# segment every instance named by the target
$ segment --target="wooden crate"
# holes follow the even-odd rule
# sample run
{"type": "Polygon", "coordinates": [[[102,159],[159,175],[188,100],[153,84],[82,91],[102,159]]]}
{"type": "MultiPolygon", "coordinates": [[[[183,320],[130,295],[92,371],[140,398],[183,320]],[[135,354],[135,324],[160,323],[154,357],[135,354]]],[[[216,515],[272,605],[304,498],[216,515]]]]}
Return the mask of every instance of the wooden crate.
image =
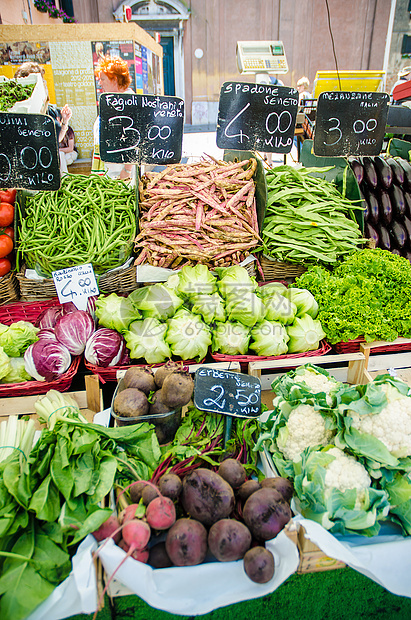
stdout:
{"type": "Polygon", "coordinates": [[[298,548],[300,559],[298,567],[296,572],[299,574],[328,571],[346,567],[346,564],[334,558],[330,557],[325,554],[313,543],[305,536],[305,529],[299,524],[296,530],[294,522],[291,527],[285,526],[285,533],[298,548]]]}
{"type": "MultiPolygon", "coordinates": [[[[99,385],[98,377],[94,375],[85,375],[85,390],[81,391],[66,392],[62,393],[69,395],[77,402],[82,414],[89,422],[93,421],[94,415],[104,409],[103,404],[102,392],[99,385]]],[[[42,396],[36,395],[11,397],[0,399],[0,421],[6,418],[10,415],[28,416],[34,420],[37,429],[41,429],[45,426],[39,422],[38,417],[35,411],[35,403],[42,396]]]]}

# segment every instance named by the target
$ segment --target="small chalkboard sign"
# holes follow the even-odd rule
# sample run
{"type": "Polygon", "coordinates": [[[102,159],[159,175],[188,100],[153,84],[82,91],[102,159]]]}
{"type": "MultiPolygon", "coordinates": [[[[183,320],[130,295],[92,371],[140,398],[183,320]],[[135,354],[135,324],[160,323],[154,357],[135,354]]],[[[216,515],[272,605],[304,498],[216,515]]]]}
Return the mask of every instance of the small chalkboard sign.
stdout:
{"type": "Polygon", "coordinates": [[[197,409],[204,411],[218,413],[240,418],[257,417],[261,414],[261,384],[258,378],[245,374],[227,371],[204,366],[195,371],[194,404],[197,409]]]}
{"type": "Polygon", "coordinates": [[[102,161],[114,163],[155,164],[164,164],[177,163],[181,161],[184,117],[184,101],[178,97],[170,96],[140,95],[129,93],[105,93],[100,96],[100,156],[102,161]]]}
{"type": "Polygon", "coordinates": [[[351,155],[366,156],[375,156],[380,154],[383,140],[386,130],[389,97],[387,93],[366,92],[334,91],[321,93],[318,98],[313,141],[313,151],[316,156],[347,156],[351,155]]]}
{"type": "Polygon", "coordinates": [[[58,190],[60,186],[60,163],[55,125],[54,120],[49,116],[40,114],[0,112],[0,187],[7,188],[20,188],[36,190],[58,190]]]}
{"type": "Polygon", "coordinates": [[[226,82],[221,86],[220,94],[216,141],[218,147],[224,149],[257,151],[279,153],[289,153],[292,147],[295,129],[298,106],[298,94],[297,89],[269,84],[258,84],[235,82],[226,82]]]}

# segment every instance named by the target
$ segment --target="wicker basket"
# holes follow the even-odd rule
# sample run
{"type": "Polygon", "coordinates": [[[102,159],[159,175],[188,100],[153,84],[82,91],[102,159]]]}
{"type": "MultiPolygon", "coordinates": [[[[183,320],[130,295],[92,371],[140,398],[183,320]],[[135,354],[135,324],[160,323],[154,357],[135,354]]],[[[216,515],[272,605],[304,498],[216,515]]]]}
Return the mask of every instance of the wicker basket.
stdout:
{"type": "Polygon", "coordinates": [[[0,278],[0,305],[6,304],[14,301],[19,299],[20,294],[19,287],[19,283],[17,278],[15,272],[11,271],[4,276],[0,278]]]}
{"type": "MultiPolygon", "coordinates": [[[[389,343],[380,345],[370,349],[370,354],[379,354],[411,351],[411,344],[408,342],[400,342],[398,343],[389,343]]],[[[349,341],[337,343],[331,346],[336,353],[341,354],[359,352],[361,344],[365,342],[365,339],[360,337],[349,341]]]]}
{"type": "Polygon", "coordinates": [[[281,262],[275,260],[264,255],[262,255],[260,259],[260,264],[264,279],[265,280],[275,280],[291,278],[295,278],[303,274],[307,269],[304,265],[281,262]]]}
{"type": "Polygon", "coordinates": [[[15,302],[0,306],[0,323],[8,325],[21,320],[30,322],[36,324],[37,319],[43,311],[49,307],[54,306],[59,304],[59,298],[55,297],[49,300],[36,302],[15,302]]]}
{"type": "MultiPolygon", "coordinates": [[[[138,286],[136,278],[136,266],[134,264],[109,271],[96,277],[100,292],[105,294],[114,293],[119,293],[124,294],[135,290],[138,286]]],[[[56,296],[57,292],[52,278],[37,280],[27,278],[25,274],[27,269],[23,266],[17,277],[20,287],[21,300],[29,302],[41,300],[47,300],[56,296]]]]}
{"type": "Polygon", "coordinates": [[[322,340],[318,349],[311,351],[301,353],[287,354],[276,356],[262,356],[247,354],[249,355],[228,355],[217,353],[211,353],[211,357],[217,362],[235,361],[239,362],[244,373],[243,367],[247,368],[249,362],[267,360],[292,359],[302,357],[308,357],[325,355],[331,350],[331,346],[324,340],[322,340]]]}
{"type": "Polygon", "coordinates": [[[66,372],[62,374],[56,379],[52,381],[41,381],[35,380],[9,384],[11,383],[0,384],[0,398],[25,396],[34,395],[41,395],[46,394],[49,390],[54,389],[63,392],[69,390],[71,384],[80,364],[81,356],[77,356],[72,358],[72,363],[66,372]]]}

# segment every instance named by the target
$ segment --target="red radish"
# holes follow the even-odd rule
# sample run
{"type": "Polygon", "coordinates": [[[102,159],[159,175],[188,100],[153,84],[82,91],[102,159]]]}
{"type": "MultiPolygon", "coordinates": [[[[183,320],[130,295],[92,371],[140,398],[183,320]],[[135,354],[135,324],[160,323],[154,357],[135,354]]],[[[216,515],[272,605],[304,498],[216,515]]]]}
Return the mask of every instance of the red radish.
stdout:
{"type": "Polygon", "coordinates": [[[121,540],[121,529],[120,524],[116,516],[113,514],[92,534],[98,542],[100,542],[108,538],[111,538],[117,543],[121,540]]]}
{"type": "MultiPolygon", "coordinates": [[[[143,563],[147,563],[148,562],[149,554],[149,550],[147,548],[137,551],[136,549],[131,555],[132,558],[143,563]]],[[[128,544],[123,539],[119,542],[118,546],[124,550],[126,552],[128,552],[130,548],[128,544]]]]}
{"type": "Polygon", "coordinates": [[[151,532],[150,526],[144,521],[137,519],[133,519],[126,522],[123,527],[122,532],[123,539],[130,547],[131,551],[130,555],[135,550],[141,550],[145,548],[150,540],[151,532]]]}
{"type": "Polygon", "coordinates": [[[136,512],[140,505],[136,504],[128,504],[124,509],[121,513],[120,512],[119,519],[120,523],[124,524],[127,521],[136,517],[136,512]]]}
{"type": "Polygon", "coordinates": [[[146,511],[146,518],[149,525],[153,528],[159,530],[165,530],[170,528],[175,523],[176,517],[176,510],[173,501],[167,497],[162,496],[154,499],[148,504],[146,511]]]}
{"type": "MultiPolygon", "coordinates": [[[[131,519],[122,525],[123,542],[130,546],[124,558],[118,565],[106,583],[103,591],[98,601],[97,608],[93,616],[93,620],[96,620],[97,615],[102,601],[115,575],[124,562],[136,552],[141,552],[146,549],[151,535],[151,530],[149,525],[145,522],[139,519],[131,519]]],[[[140,556],[145,558],[145,553],[140,556]]],[[[148,550],[147,552],[147,560],[148,558],[148,550]]]]}

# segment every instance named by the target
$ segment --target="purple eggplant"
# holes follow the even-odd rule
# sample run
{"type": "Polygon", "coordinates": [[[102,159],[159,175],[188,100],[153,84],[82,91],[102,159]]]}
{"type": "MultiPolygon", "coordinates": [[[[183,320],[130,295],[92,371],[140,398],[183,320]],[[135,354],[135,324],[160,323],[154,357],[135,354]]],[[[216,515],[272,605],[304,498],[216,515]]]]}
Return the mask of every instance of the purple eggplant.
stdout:
{"type": "Polygon", "coordinates": [[[390,231],[393,241],[393,246],[397,247],[400,250],[405,247],[408,241],[408,235],[406,230],[404,226],[398,221],[394,220],[391,225],[390,231]]]}
{"type": "Polygon", "coordinates": [[[364,198],[368,206],[368,219],[371,223],[375,224],[379,224],[379,205],[378,200],[372,189],[368,187],[364,182],[361,187],[364,198]]]}
{"type": "Polygon", "coordinates": [[[404,158],[396,157],[396,160],[403,170],[404,174],[404,184],[408,187],[406,188],[411,188],[411,166],[409,162],[405,159],[404,158]]]}
{"type": "Polygon", "coordinates": [[[379,244],[379,236],[376,230],[371,224],[367,222],[365,225],[365,237],[374,241],[376,246],[380,245],[379,244]]]}
{"type": "Polygon", "coordinates": [[[410,218],[411,218],[411,193],[407,192],[408,191],[403,191],[403,194],[405,202],[405,215],[410,218]]]}
{"type": "Polygon", "coordinates": [[[379,156],[373,158],[373,162],[377,175],[379,182],[379,186],[385,189],[389,189],[392,183],[393,179],[393,175],[390,166],[386,163],[385,159],[379,156]]]}
{"type": "Polygon", "coordinates": [[[379,232],[379,247],[386,250],[391,251],[392,248],[391,237],[386,227],[380,225],[378,232],[379,232]]]}
{"type": "Polygon", "coordinates": [[[378,179],[375,167],[373,161],[371,157],[362,157],[362,161],[364,172],[364,179],[369,186],[373,188],[376,188],[378,184],[378,179]]]}
{"type": "Polygon", "coordinates": [[[379,207],[380,207],[379,211],[383,225],[389,226],[392,220],[393,215],[393,211],[391,202],[390,197],[387,191],[381,190],[379,194],[379,207]]]}
{"type": "Polygon", "coordinates": [[[393,183],[390,189],[390,198],[392,206],[394,218],[395,217],[398,219],[402,219],[406,213],[406,204],[403,191],[400,187],[393,183]]]}
{"type": "Polygon", "coordinates": [[[364,176],[364,171],[362,163],[356,158],[351,156],[348,159],[349,164],[355,176],[358,183],[359,185],[362,181],[364,176]]]}
{"type": "Polygon", "coordinates": [[[396,159],[392,157],[386,158],[386,162],[391,168],[393,176],[393,182],[397,183],[399,185],[403,185],[405,177],[403,168],[400,165],[396,159]]]}

